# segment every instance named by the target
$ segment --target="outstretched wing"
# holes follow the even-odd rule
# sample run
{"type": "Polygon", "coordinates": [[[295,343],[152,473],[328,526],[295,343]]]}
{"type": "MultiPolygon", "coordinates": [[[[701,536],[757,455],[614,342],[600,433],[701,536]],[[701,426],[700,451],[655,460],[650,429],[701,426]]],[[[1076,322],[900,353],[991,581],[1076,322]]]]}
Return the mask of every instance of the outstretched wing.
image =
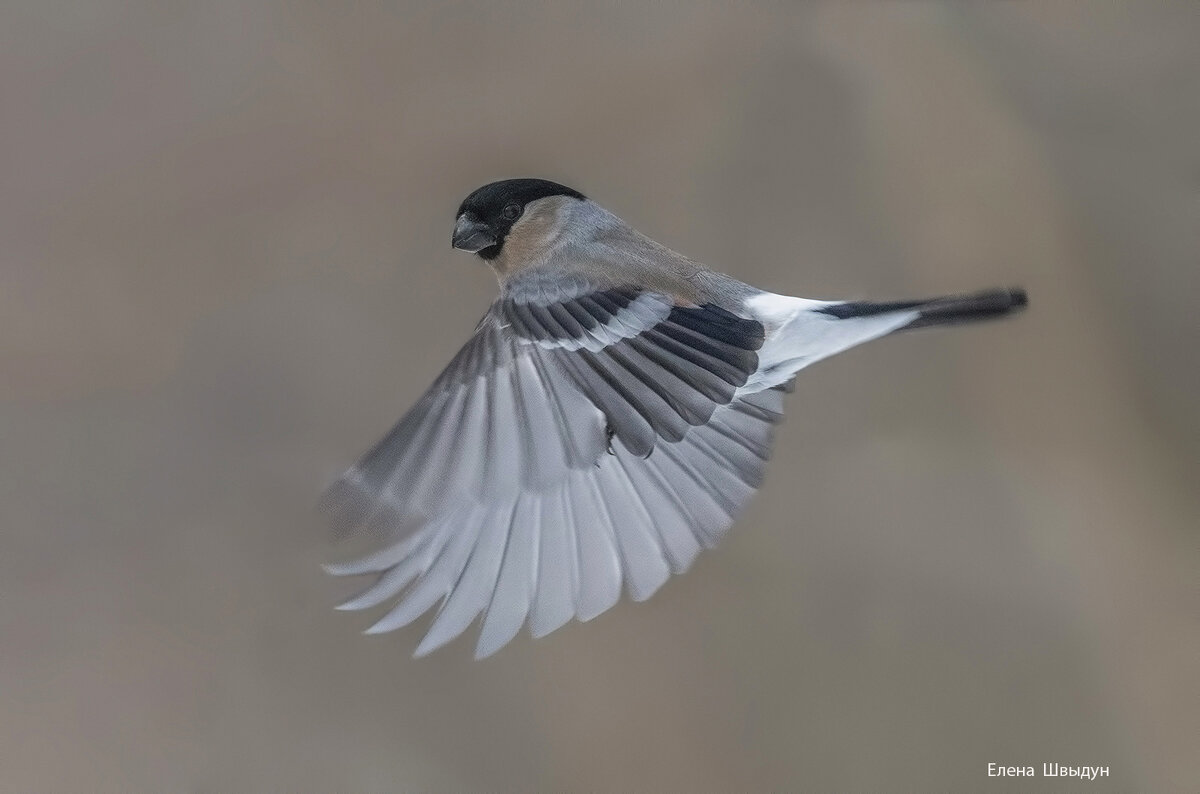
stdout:
{"type": "Polygon", "coordinates": [[[623,579],[633,599],[648,598],[672,572],[684,571],[700,547],[716,542],[760,480],[770,449],[771,428],[781,415],[777,390],[733,400],[756,366],[763,326],[712,306],[677,306],[666,296],[625,287],[566,295],[506,297],[493,306],[470,341],[398,425],[333,486],[324,500],[339,529],[367,526],[389,530],[396,542],[364,559],[328,569],[335,574],[378,573],[378,582],[343,608],[366,608],[404,593],[398,605],[371,629],[384,632],[407,624],[441,601],[443,606],[417,654],[427,653],[461,633],[482,612],[487,612],[478,655],[490,654],[507,642],[527,619],[538,637],[575,616],[587,620],[616,603],[623,579]]]}

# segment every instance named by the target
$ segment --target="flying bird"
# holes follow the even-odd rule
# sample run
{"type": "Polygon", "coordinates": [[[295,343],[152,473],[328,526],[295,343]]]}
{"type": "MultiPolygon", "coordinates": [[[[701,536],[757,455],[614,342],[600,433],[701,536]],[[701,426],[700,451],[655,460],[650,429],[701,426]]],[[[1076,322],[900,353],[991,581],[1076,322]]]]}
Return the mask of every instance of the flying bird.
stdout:
{"type": "Polygon", "coordinates": [[[374,583],[338,608],[356,610],[393,603],[367,633],[387,632],[407,625],[435,607],[439,609],[415,655],[423,656],[457,637],[482,615],[476,658],[494,654],[526,625],[539,638],[575,618],[586,622],[617,604],[623,587],[634,601],[646,600],[673,574],[685,572],[701,550],[716,545],[761,483],[795,373],[821,359],[897,331],[975,321],[1010,314],[1026,305],[1024,290],[999,288],[968,295],[890,302],[812,300],[767,292],[705,267],[652,240],[576,190],[542,179],[511,179],[487,184],[467,196],[458,210],[451,244],[491,265],[501,292],[458,354],[394,428],[331,486],[321,501],[338,531],[374,531],[385,543],[363,558],[325,567],[333,575],[375,575],[374,583]]]}

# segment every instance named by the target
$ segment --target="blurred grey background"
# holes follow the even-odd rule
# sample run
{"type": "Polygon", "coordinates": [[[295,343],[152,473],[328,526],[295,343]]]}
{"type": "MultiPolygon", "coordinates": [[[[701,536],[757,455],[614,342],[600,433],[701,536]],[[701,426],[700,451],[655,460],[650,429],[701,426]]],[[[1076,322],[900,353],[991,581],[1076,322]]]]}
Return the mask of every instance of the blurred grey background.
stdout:
{"type": "Polygon", "coordinates": [[[1068,780],[989,780],[986,764],[1109,766],[1090,790],[1197,791],[1200,402],[1200,14],[1195,4],[1070,2],[974,5],[474,4],[5,3],[0,14],[0,519],[0,790],[21,791],[1067,790],[1068,780]],[[671,247],[768,289],[813,297],[907,297],[1018,283],[1030,289],[1032,310],[1014,322],[889,339],[817,366],[800,377],[768,483],[725,544],[655,596],[533,642],[525,636],[484,664],[471,661],[473,637],[419,662],[409,658],[426,624],[378,638],[358,634],[372,619],[330,609],[354,585],[325,578],[317,563],[338,557],[312,508],[321,486],[392,424],[469,334],[496,289],[488,270],[447,245],[455,206],[476,185],[510,176],[545,176],[574,185],[671,247]]]}

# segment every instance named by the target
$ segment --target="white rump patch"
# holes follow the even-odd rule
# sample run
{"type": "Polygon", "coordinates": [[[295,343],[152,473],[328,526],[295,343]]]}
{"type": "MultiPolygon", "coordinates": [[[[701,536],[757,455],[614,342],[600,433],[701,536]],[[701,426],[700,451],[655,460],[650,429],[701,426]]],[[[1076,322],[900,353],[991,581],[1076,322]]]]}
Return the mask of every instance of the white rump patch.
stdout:
{"type": "Polygon", "coordinates": [[[759,368],[739,391],[739,395],[758,391],[784,383],[800,370],[818,361],[899,329],[917,318],[918,311],[909,309],[869,316],[841,319],[817,310],[841,302],[816,300],[762,292],[745,299],[744,310],[764,324],[766,339],[759,353],[759,368]]]}

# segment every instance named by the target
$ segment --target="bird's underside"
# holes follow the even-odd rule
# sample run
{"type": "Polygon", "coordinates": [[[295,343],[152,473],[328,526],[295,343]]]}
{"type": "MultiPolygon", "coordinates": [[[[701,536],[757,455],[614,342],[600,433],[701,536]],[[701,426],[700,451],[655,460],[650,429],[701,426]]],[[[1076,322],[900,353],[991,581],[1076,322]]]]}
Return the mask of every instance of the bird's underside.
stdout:
{"type": "Polygon", "coordinates": [[[371,634],[402,628],[438,605],[437,615],[416,652],[419,657],[450,641],[483,615],[476,657],[489,656],[513,638],[525,623],[536,638],[575,618],[587,621],[616,604],[623,586],[633,600],[646,600],[674,573],[685,572],[701,549],[716,545],[762,480],[794,372],[826,356],[896,330],[1002,314],[1024,303],[1023,292],[996,292],[934,301],[879,304],[810,301],[758,292],[737,306],[687,305],[650,289],[622,286],[546,296],[503,296],[489,311],[466,346],[393,430],[330,488],[322,503],[342,533],[367,528],[389,539],[382,548],[361,559],[326,567],[333,575],[375,575],[373,584],[339,608],[364,609],[391,602],[393,606],[368,630],[371,634]]]}

